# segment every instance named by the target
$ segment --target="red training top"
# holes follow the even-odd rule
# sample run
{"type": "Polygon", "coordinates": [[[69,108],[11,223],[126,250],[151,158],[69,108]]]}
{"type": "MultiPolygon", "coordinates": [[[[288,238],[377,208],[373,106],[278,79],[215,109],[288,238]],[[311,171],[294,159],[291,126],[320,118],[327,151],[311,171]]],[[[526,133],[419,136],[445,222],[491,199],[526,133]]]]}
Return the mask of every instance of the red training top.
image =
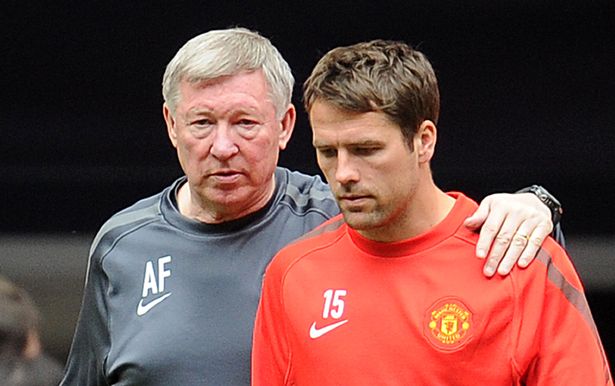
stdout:
{"type": "Polygon", "coordinates": [[[482,273],[483,260],[475,258],[475,244],[479,236],[462,226],[463,220],[476,209],[476,204],[462,194],[451,193],[457,202],[446,218],[428,232],[402,242],[382,243],[367,240],[345,224],[339,215],[278,253],[267,270],[255,326],[252,373],[253,385],[448,385],[613,385],[607,362],[578,276],[564,250],[551,239],[546,240],[535,262],[525,270],[515,269],[509,276],[486,278],[482,273]]]}

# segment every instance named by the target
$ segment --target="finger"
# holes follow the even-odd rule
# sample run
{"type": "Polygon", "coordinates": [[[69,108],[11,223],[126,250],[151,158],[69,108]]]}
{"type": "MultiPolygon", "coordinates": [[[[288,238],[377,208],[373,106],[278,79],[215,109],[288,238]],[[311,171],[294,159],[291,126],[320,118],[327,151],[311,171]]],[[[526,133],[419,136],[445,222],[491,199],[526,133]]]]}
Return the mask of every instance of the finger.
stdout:
{"type": "Polygon", "coordinates": [[[527,245],[520,258],[519,257],[518,265],[523,268],[527,267],[533,260],[536,256],[545,239],[546,239],[551,232],[548,225],[541,224],[535,228],[531,235],[527,245]]]}
{"type": "Polygon", "coordinates": [[[533,249],[530,240],[536,227],[535,223],[526,220],[515,232],[512,237],[511,242],[504,255],[497,269],[498,274],[503,275],[509,274],[513,267],[525,252],[529,247],[529,253],[533,249]]]}
{"type": "MultiPolygon", "coordinates": [[[[500,227],[491,244],[485,247],[489,252],[483,271],[486,276],[491,276],[495,273],[511,243],[514,235],[520,224],[520,220],[509,216],[503,219],[500,227]]],[[[486,222],[490,222],[489,218],[486,222]]]]}
{"type": "Polygon", "coordinates": [[[503,224],[506,218],[505,214],[495,211],[491,211],[484,224],[480,230],[479,237],[476,248],[476,255],[480,258],[485,258],[492,247],[492,244],[496,244],[495,239],[500,232],[503,224]]]}
{"type": "Polygon", "coordinates": [[[490,205],[491,201],[490,197],[486,197],[480,204],[478,208],[472,215],[465,219],[464,224],[467,228],[474,230],[478,229],[483,225],[489,214],[490,210],[490,205]]]}

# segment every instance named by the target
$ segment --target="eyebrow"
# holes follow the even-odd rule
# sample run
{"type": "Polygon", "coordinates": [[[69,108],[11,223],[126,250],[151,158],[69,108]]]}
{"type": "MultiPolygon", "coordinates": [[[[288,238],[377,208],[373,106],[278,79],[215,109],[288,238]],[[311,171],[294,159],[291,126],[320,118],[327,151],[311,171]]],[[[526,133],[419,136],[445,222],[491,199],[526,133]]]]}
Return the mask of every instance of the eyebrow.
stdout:
{"type": "MultiPolygon", "coordinates": [[[[253,115],[251,116],[259,115],[259,109],[255,108],[243,106],[238,106],[240,107],[234,108],[234,107],[230,109],[232,115],[253,115]]],[[[206,107],[195,107],[186,111],[186,115],[204,115],[213,114],[214,110],[210,108],[206,107]]],[[[228,114],[228,110],[224,112],[228,114]]]]}
{"type": "Polygon", "coordinates": [[[212,112],[212,110],[208,108],[198,107],[194,107],[196,108],[192,108],[187,111],[186,110],[186,115],[196,115],[211,114],[212,112]]]}
{"type": "Polygon", "coordinates": [[[350,143],[350,145],[357,146],[366,146],[381,145],[383,142],[379,140],[370,139],[366,139],[362,141],[354,142],[350,143]]]}
{"type": "MultiPolygon", "coordinates": [[[[365,140],[354,141],[347,143],[342,143],[343,146],[379,146],[383,144],[383,142],[379,140],[371,139],[363,139],[365,140]]],[[[322,143],[314,140],[313,145],[315,147],[329,147],[333,146],[333,145],[322,143]]]]}

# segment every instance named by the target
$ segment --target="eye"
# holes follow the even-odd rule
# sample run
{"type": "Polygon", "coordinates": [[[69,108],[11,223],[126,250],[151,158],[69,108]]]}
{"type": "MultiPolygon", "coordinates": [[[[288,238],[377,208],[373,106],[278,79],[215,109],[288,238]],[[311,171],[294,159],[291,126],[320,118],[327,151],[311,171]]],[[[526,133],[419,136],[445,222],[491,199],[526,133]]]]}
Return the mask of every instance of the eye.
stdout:
{"type": "Polygon", "coordinates": [[[208,126],[214,123],[208,118],[201,118],[191,122],[190,124],[194,126],[200,126],[198,127],[208,126]]]}
{"type": "Polygon", "coordinates": [[[187,124],[188,129],[192,134],[196,138],[204,138],[210,135],[216,123],[213,119],[206,117],[194,117],[188,121],[188,126],[187,124]]]}
{"type": "Polygon", "coordinates": [[[372,155],[378,151],[380,150],[380,148],[375,146],[359,146],[351,148],[351,152],[356,155],[361,156],[368,156],[372,155]]]}
{"type": "Polygon", "coordinates": [[[337,150],[333,148],[318,148],[317,150],[320,156],[326,158],[332,158],[336,156],[337,154],[337,150]]]}
{"type": "Polygon", "coordinates": [[[261,126],[261,122],[255,119],[248,117],[242,117],[231,122],[236,131],[241,137],[249,140],[253,139],[257,136],[259,132],[258,128],[261,126]]]}
{"type": "Polygon", "coordinates": [[[244,118],[240,119],[235,123],[241,126],[246,128],[250,128],[256,126],[259,122],[256,121],[256,120],[248,118],[244,118]]]}

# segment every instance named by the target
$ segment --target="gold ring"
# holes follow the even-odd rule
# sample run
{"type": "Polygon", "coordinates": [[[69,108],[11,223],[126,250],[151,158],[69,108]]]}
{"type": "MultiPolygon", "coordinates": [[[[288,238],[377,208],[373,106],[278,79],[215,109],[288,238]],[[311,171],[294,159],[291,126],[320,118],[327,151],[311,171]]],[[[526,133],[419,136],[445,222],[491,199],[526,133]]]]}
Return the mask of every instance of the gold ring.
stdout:
{"type": "Polygon", "coordinates": [[[524,247],[528,244],[529,240],[529,236],[520,233],[516,233],[513,239],[513,245],[515,245],[519,247],[524,247]]]}

